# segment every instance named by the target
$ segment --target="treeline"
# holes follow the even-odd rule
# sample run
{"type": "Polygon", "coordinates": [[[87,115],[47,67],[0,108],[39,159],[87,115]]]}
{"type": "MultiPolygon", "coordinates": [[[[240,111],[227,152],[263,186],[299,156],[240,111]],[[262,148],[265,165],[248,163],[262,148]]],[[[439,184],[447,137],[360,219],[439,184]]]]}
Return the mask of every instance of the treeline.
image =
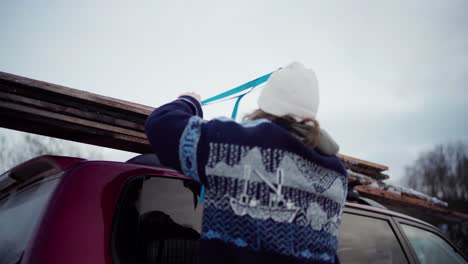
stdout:
{"type": "Polygon", "coordinates": [[[5,129],[0,129],[0,174],[23,162],[35,157],[42,155],[56,155],[78,157],[89,159],[102,159],[101,152],[94,147],[86,145],[59,139],[13,131],[5,129]]]}
{"type": "Polygon", "coordinates": [[[406,167],[406,175],[407,185],[414,189],[448,202],[450,209],[468,213],[468,146],[461,142],[439,145],[433,149],[420,155],[413,165],[406,167]]]}
{"type": "MultiPolygon", "coordinates": [[[[465,143],[459,142],[438,145],[429,151],[422,153],[414,163],[406,168],[406,185],[409,187],[424,193],[438,198],[448,203],[448,208],[459,212],[468,213],[468,147],[465,143]]],[[[468,222],[459,221],[445,222],[429,217],[426,219],[421,219],[438,227],[468,255],[468,222]]]]}

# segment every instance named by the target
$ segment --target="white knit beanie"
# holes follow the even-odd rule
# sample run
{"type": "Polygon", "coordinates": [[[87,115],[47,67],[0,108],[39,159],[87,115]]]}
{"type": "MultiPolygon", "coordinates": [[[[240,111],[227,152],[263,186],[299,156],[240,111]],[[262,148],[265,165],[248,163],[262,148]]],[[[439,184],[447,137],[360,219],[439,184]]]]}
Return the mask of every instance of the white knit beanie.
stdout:
{"type": "Polygon", "coordinates": [[[305,68],[300,62],[294,62],[286,67],[278,70],[272,74],[263,88],[258,101],[259,108],[265,112],[277,116],[291,115],[299,121],[306,118],[310,118],[315,119],[318,110],[319,102],[318,82],[315,74],[313,70],[305,68]]]}

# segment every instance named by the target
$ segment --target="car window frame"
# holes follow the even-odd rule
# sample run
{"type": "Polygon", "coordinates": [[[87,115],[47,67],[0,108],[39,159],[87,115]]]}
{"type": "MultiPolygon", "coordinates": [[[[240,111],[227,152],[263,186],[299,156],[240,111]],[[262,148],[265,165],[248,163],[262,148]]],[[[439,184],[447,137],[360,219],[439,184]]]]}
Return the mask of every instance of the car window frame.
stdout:
{"type": "Polygon", "coordinates": [[[129,177],[123,182],[122,187],[119,192],[118,197],[114,210],[112,220],[111,230],[109,238],[110,248],[109,246],[110,251],[111,261],[112,264],[121,264],[122,262],[117,246],[116,238],[119,234],[117,232],[117,228],[120,224],[121,219],[120,216],[122,210],[125,204],[127,195],[129,191],[131,185],[138,181],[145,179],[145,175],[138,174],[133,176],[129,177]]]}
{"type": "Polygon", "coordinates": [[[398,243],[399,243],[405,257],[409,264],[419,264],[415,254],[410,245],[408,244],[409,242],[402,232],[402,229],[398,225],[397,221],[390,215],[385,214],[378,212],[369,211],[364,209],[359,208],[345,207],[342,214],[346,213],[356,215],[373,218],[381,220],[387,221],[396,238],[398,243]]]}
{"type": "MultiPolygon", "coordinates": [[[[109,241],[110,245],[110,249],[111,263],[116,264],[123,264],[128,263],[121,260],[118,247],[117,246],[116,238],[119,234],[117,232],[117,228],[121,220],[120,215],[127,201],[127,195],[130,190],[131,185],[139,181],[143,182],[148,179],[153,178],[161,178],[169,180],[180,181],[185,181],[192,182],[196,184],[200,184],[199,183],[189,178],[169,177],[164,175],[156,174],[147,174],[138,172],[129,177],[123,182],[122,187],[119,192],[117,201],[114,210],[111,229],[110,239],[109,241]]],[[[139,262],[139,257],[136,255],[136,261],[139,262]]]]}
{"type": "Polygon", "coordinates": [[[441,238],[453,248],[468,262],[468,257],[449,239],[440,230],[435,227],[428,225],[426,225],[398,217],[394,217],[395,222],[397,222],[397,226],[407,243],[409,248],[418,264],[420,264],[420,262],[413,248],[409,239],[404,232],[402,227],[401,224],[403,224],[415,227],[434,234],[440,237],[441,238]]]}

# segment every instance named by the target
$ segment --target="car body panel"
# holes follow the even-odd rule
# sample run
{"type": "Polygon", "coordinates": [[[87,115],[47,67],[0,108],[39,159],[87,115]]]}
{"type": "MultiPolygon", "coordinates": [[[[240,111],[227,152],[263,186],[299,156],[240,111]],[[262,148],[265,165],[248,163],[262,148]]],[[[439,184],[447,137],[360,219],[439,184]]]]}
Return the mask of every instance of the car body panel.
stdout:
{"type": "MultiPolygon", "coordinates": [[[[42,218],[27,247],[21,263],[59,264],[64,263],[93,263],[108,264],[112,263],[111,248],[111,240],[114,217],[122,191],[128,182],[137,177],[144,176],[156,176],[188,180],[189,178],[177,171],[165,168],[119,162],[99,161],[87,161],[82,159],[52,156],[42,156],[17,166],[12,171],[26,168],[42,159],[52,163],[63,172],[62,180],[52,196],[42,218]]],[[[418,262],[399,224],[406,223],[426,229],[439,235],[455,247],[437,228],[421,220],[402,214],[388,210],[360,204],[346,202],[344,212],[388,220],[410,264],[418,262]]]]}
{"type": "Polygon", "coordinates": [[[429,226],[433,228],[437,228],[432,225],[419,219],[406,215],[393,211],[386,209],[379,208],[371,206],[360,204],[348,202],[346,202],[345,206],[350,209],[354,209],[367,211],[380,214],[387,215],[393,217],[397,217],[420,223],[421,224],[429,226]]]}
{"type": "Polygon", "coordinates": [[[126,182],[137,176],[150,175],[188,179],[176,171],[116,162],[90,161],[81,163],[70,171],[66,171],[61,182],[52,197],[30,245],[26,252],[22,263],[46,263],[50,264],[69,263],[112,263],[110,252],[110,242],[113,217],[121,191],[126,182]]]}

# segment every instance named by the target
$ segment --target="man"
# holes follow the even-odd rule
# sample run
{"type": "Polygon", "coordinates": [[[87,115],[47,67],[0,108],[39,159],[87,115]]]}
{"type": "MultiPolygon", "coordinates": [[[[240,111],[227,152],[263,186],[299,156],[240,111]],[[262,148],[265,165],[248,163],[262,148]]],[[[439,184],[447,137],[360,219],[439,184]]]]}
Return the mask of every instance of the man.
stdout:
{"type": "Polygon", "coordinates": [[[155,110],[145,123],[145,130],[154,150],[164,164],[180,170],[186,175],[205,185],[207,190],[204,204],[200,255],[202,263],[336,263],[337,233],[346,196],[347,184],[346,170],[336,155],[338,147],[325,131],[320,129],[316,118],[319,102],[318,83],[314,73],[299,63],[294,63],[273,73],[263,89],[258,101],[259,109],[247,116],[245,121],[240,123],[224,118],[204,122],[199,96],[193,93],[181,96],[176,100],[155,110]]]}

